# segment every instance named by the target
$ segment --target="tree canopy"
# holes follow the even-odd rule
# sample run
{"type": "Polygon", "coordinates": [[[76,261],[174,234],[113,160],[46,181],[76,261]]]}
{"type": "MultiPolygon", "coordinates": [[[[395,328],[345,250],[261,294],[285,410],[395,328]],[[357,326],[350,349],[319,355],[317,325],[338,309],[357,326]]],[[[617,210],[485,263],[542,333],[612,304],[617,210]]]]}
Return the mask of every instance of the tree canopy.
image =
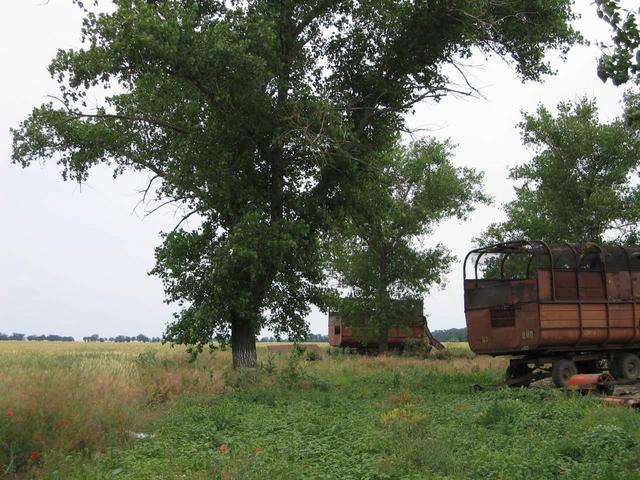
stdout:
{"type": "Polygon", "coordinates": [[[291,1],[115,0],[113,13],[86,13],[82,30],[84,49],[59,51],[48,69],[60,85],[60,97],[39,107],[14,131],[13,160],[24,167],[50,158],[59,164],[64,179],[84,181],[95,164],[111,165],[115,176],[128,171],[149,171],[157,205],[171,204],[183,209],[186,217],[198,220],[191,229],[183,222],[164,235],[153,272],[163,279],[168,300],[180,304],[180,310],[164,336],[167,341],[192,345],[195,353],[216,342],[231,342],[235,366],[256,366],[255,336],[264,326],[293,338],[306,334],[304,318],[311,302],[322,306],[324,273],[320,244],[322,233],[336,224],[348,209],[360,175],[368,171],[370,156],[390,146],[404,126],[404,116],[419,100],[438,99],[465,84],[461,60],[476,52],[499,55],[512,62],[521,78],[535,80],[552,71],[544,56],[550,48],[564,52],[578,38],[571,26],[571,0],[455,0],[420,2],[377,0],[358,2],[330,0],[291,1]],[[105,98],[96,106],[93,98],[105,98]]]}
{"type": "MultiPolygon", "coordinates": [[[[610,79],[616,85],[620,85],[632,80],[636,82],[640,81],[640,31],[636,14],[632,11],[621,7],[618,0],[596,0],[598,16],[608,23],[612,30],[612,39],[613,45],[610,45],[600,58],[598,66],[598,76],[604,81],[610,79]]],[[[637,13],[640,14],[640,7],[637,13]]]]}
{"type": "Polygon", "coordinates": [[[340,232],[333,249],[334,267],[340,286],[349,290],[347,297],[339,305],[342,320],[346,324],[364,314],[368,317],[368,334],[378,340],[380,351],[386,351],[389,326],[404,326],[408,321],[415,321],[415,303],[422,305],[423,298],[433,284],[442,283],[453,259],[446,247],[439,243],[429,248],[425,246],[425,238],[440,221],[450,217],[465,218],[473,211],[475,203],[489,200],[481,191],[482,175],[469,168],[455,168],[451,162],[452,146],[449,141],[441,142],[432,139],[415,142],[407,146],[398,143],[376,162],[380,167],[369,184],[361,189],[345,226],[340,232]]]}
{"type": "MultiPolygon", "coordinates": [[[[481,240],[486,243],[525,238],[552,241],[600,241],[609,240],[638,242],[640,215],[640,186],[638,182],[638,168],[640,164],[640,135],[626,114],[607,123],[600,121],[595,103],[587,98],[574,102],[559,103],[556,116],[541,105],[535,114],[526,114],[519,125],[524,143],[536,150],[533,159],[511,169],[510,178],[520,183],[515,187],[516,199],[504,205],[507,218],[504,222],[491,224],[481,240]]],[[[625,103],[628,112],[636,109],[637,95],[627,95],[625,103]]]]}

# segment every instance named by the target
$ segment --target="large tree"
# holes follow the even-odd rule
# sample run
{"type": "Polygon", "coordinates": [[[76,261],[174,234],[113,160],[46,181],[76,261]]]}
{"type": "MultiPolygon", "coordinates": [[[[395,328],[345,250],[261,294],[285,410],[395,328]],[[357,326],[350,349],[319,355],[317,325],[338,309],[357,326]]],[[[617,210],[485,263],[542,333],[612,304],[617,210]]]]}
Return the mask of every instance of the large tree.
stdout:
{"type": "Polygon", "coordinates": [[[452,147],[449,141],[441,142],[425,139],[406,146],[398,144],[371,161],[372,166],[378,166],[368,183],[361,188],[348,218],[335,240],[333,267],[340,286],[348,290],[346,297],[338,304],[344,324],[355,323],[364,313],[368,317],[366,335],[377,339],[380,353],[388,349],[388,333],[391,326],[404,326],[415,319],[415,304],[422,306],[423,298],[433,284],[442,284],[453,258],[445,245],[439,244],[427,247],[426,238],[438,223],[450,217],[464,219],[473,211],[475,202],[489,200],[481,191],[482,175],[469,168],[457,168],[451,163],[452,147]]]}
{"type": "Polygon", "coordinates": [[[515,188],[516,198],[504,206],[507,218],[504,222],[492,224],[483,236],[484,244],[524,238],[545,240],[550,242],[567,241],[573,242],[611,240],[637,242],[640,238],[640,189],[638,174],[640,163],[640,136],[629,116],[638,100],[637,95],[626,95],[626,114],[609,122],[601,122],[594,102],[585,98],[575,103],[560,103],[555,115],[541,105],[535,114],[525,114],[520,126],[524,144],[535,149],[535,156],[530,160],[511,169],[510,178],[519,183],[515,188]]]}
{"type": "Polygon", "coordinates": [[[216,341],[231,342],[235,367],[256,365],[255,336],[263,326],[295,336],[306,332],[304,318],[310,303],[321,303],[323,274],[319,235],[347,210],[357,177],[368,169],[370,155],[389,146],[404,126],[404,114],[424,98],[438,99],[465,84],[463,78],[448,78],[451,73],[463,72],[460,61],[475,52],[499,55],[513,62],[521,78],[534,80],[551,71],[543,56],[548,49],[566,50],[577,37],[571,26],[571,0],[526,0],[348,1],[326,0],[293,1],[115,0],[113,13],[87,13],[82,30],[85,49],[59,51],[49,70],[60,83],[60,99],[36,108],[14,133],[14,161],[24,166],[46,159],[56,159],[66,180],[84,181],[93,165],[112,164],[116,176],[128,170],[152,172],[159,203],[173,203],[200,220],[197,228],[185,229],[185,223],[164,235],[154,272],[164,280],[168,300],[178,302],[182,308],[164,336],[167,341],[193,345],[196,352],[216,341]],[[103,104],[90,107],[96,87],[108,89],[103,104]]]}

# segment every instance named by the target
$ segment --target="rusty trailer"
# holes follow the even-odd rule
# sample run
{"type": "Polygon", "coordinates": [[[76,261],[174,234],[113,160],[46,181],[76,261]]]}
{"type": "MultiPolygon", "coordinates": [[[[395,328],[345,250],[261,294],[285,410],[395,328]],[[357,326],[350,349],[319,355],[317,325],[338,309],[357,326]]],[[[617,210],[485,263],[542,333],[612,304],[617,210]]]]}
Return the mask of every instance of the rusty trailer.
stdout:
{"type": "MultiPolygon", "coordinates": [[[[333,347],[352,348],[361,351],[378,351],[379,342],[372,333],[369,323],[370,315],[362,312],[357,313],[346,323],[338,312],[329,312],[328,321],[329,344],[333,347]]],[[[401,325],[390,326],[387,333],[387,340],[389,349],[403,349],[407,342],[418,339],[424,339],[432,346],[438,350],[444,349],[443,345],[433,337],[428,327],[426,318],[423,314],[423,302],[419,301],[403,299],[405,300],[395,300],[399,311],[405,317],[401,325]]]]}
{"type": "Polygon", "coordinates": [[[618,379],[637,379],[640,375],[640,254],[640,246],[598,245],[594,243],[576,244],[550,244],[540,241],[514,241],[475,249],[467,254],[463,265],[465,313],[470,347],[474,353],[511,356],[506,380],[530,377],[534,369],[550,371],[556,386],[567,386],[569,378],[578,373],[596,373],[606,363],[611,374],[618,379]]]}
{"type": "MultiPolygon", "coordinates": [[[[367,320],[365,316],[352,322],[351,324],[345,326],[338,312],[330,312],[328,320],[329,326],[329,345],[335,347],[348,348],[352,348],[360,350],[378,350],[378,341],[368,332],[367,325],[367,320]]],[[[416,320],[412,320],[403,326],[393,326],[388,329],[388,345],[390,349],[399,348],[403,347],[408,340],[425,337],[425,322],[421,314],[416,320]]]]}

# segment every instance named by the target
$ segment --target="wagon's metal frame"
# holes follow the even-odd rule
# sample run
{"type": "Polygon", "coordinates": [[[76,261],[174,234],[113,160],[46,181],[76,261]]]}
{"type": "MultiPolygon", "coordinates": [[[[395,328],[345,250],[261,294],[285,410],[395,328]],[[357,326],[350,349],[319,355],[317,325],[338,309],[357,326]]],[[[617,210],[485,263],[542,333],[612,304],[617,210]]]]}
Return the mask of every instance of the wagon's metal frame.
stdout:
{"type": "MultiPolygon", "coordinates": [[[[478,269],[483,256],[491,254],[499,255],[499,278],[492,278],[495,282],[525,281],[535,278],[542,271],[548,271],[544,298],[541,298],[540,278],[537,283],[536,297],[513,305],[537,302],[538,318],[540,320],[542,306],[546,304],[577,304],[577,326],[553,327],[558,330],[578,328],[579,334],[566,345],[540,345],[532,350],[483,352],[495,355],[512,355],[511,366],[514,371],[525,372],[528,364],[533,364],[535,368],[562,357],[577,361],[586,361],[599,358],[611,360],[615,352],[630,351],[640,353],[640,323],[637,318],[638,298],[635,285],[640,269],[640,247],[615,244],[602,246],[592,242],[573,245],[566,242],[559,244],[549,244],[543,241],[528,241],[523,240],[499,243],[474,249],[466,255],[463,264],[463,276],[466,291],[474,288],[472,283],[475,279],[475,289],[479,286],[478,269]],[[586,328],[583,317],[583,307],[586,303],[604,305],[602,320],[607,322],[601,327],[604,340],[594,344],[586,344],[583,335],[586,328]],[[612,308],[614,304],[629,304],[634,324],[623,327],[633,331],[630,339],[616,344],[612,332],[612,308]],[[506,278],[505,265],[512,255],[528,255],[525,278],[513,279],[506,278]],[[557,272],[569,272],[573,270],[575,274],[575,297],[558,298],[557,272]],[[592,297],[581,280],[580,273],[589,270],[600,273],[602,296],[592,297]],[[612,299],[608,283],[608,273],[628,272],[629,289],[627,298],[625,286],[622,291],[619,283],[615,283],[612,299]],[[469,259],[475,255],[472,278],[468,278],[469,259]],[[535,261],[535,274],[531,271],[535,261]],[[588,265],[597,267],[591,269],[588,265]]],[[[481,306],[468,304],[465,300],[465,311],[487,309],[486,305],[481,306]]],[[[564,286],[573,290],[573,281],[564,286]]]]}

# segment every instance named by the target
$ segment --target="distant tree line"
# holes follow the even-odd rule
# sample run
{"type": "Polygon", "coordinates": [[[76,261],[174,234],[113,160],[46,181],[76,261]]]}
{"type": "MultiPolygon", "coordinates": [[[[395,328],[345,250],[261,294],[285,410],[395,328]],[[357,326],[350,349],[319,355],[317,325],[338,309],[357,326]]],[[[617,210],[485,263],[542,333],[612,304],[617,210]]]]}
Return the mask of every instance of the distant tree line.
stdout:
{"type": "MultiPolygon", "coordinates": [[[[310,333],[306,336],[304,341],[309,342],[328,342],[329,340],[328,335],[310,333]]],[[[279,338],[267,336],[265,336],[258,339],[258,342],[274,342],[289,341],[291,340],[279,338]]]]}
{"type": "Polygon", "coordinates": [[[452,329],[440,330],[436,330],[432,332],[435,339],[441,342],[467,342],[467,328],[450,328],[452,329]]]}
{"type": "Polygon", "coordinates": [[[158,343],[163,340],[159,337],[147,337],[146,335],[140,334],[136,336],[132,336],[120,335],[113,337],[100,337],[99,334],[93,334],[93,335],[85,337],[84,336],[82,340],[85,342],[106,342],[127,343],[131,342],[154,343],[158,343]]]}
{"type": "Polygon", "coordinates": [[[0,332],[0,341],[25,341],[23,340],[32,341],[61,341],[70,342],[74,341],[74,338],[70,336],[51,335],[28,335],[20,333],[12,333],[11,335],[5,334],[0,332]]]}
{"type": "MultiPolygon", "coordinates": [[[[90,336],[81,338],[85,342],[107,342],[126,343],[131,342],[154,343],[158,343],[163,340],[159,337],[147,337],[146,335],[140,334],[136,336],[131,336],[119,335],[115,337],[100,337],[97,333],[90,336]]],[[[47,341],[70,342],[75,341],[74,337],[68,336],[62,336],[53,334],[45,335],[28,335],[21,333],[17,333],[7,334],[0,332],[0,341],[47,341]]]]}

